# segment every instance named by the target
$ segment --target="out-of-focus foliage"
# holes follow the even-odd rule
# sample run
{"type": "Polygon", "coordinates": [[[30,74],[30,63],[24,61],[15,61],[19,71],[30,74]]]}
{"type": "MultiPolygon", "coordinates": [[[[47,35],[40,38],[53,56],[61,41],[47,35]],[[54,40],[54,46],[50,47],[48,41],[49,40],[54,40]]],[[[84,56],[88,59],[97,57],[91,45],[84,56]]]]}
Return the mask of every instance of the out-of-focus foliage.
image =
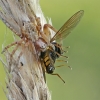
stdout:
{"type": "MultiPolygon", "coordinates": [[[[59,73],[61,76],[66,82],[64,85],[63,83],[58,77],[50,75],[47,75],[47,82],[52,93],[52,99],[55,100],[100,100],[100,60],[100,13],[99,14],[100,6],[100,1],[98,0],[41,0],[40,3],[45,16],[46,17],[51,17],[53,24],[53,26],[57,29],[59,29],[63,24],[69,18],[75,13],[80,10],[84,10],[84,15],[80,23],[64,41],[64,46],[70,46],[70,49],[67,50],[70,51],[64,55],[68,55],[69,57],[68,61],[69,61],[68,65],[69,65],[74,69],[72,70],[68,69],[70,68],[65,67],[57,68],[55,72],[55,73],[59,73]]],[[[7,30],[6,29],[5,24],[4,26],[0,20],[0,46],[2,46],[2,44],[4,41],[4,39],[6,31],[7,31],[6,40],[7,43],[4,44],[6,45],[12,41],[11,32],[7,30]]],[[[4,70],[1,64],[0,65],[0,84],[2,84],[4,87],[5,80],[4,82],[5,78],[4,70]]],[[[6,100],[6,99],[2,90],[2,86],[0,85],[0,100],[6,100]]],[[[57,62],[55,66],[59,65],[57,62]]],[[[0,51],[1,53],[1,49],[0,47],[0,51]]]]}

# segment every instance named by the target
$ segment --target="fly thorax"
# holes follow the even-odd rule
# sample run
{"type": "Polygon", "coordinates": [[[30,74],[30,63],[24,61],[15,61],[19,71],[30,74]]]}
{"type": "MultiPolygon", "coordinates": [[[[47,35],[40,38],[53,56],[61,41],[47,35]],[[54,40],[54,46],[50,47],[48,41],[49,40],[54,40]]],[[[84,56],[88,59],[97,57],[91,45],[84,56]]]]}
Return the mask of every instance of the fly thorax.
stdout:
{"type": "Polygon", "coordinates": [[[53,46],[54,44],[56,55],[56,57],[59,58],[59,56],[63,53],[62,50],[61,45],[55,42],[52,42],[53,46]]]}

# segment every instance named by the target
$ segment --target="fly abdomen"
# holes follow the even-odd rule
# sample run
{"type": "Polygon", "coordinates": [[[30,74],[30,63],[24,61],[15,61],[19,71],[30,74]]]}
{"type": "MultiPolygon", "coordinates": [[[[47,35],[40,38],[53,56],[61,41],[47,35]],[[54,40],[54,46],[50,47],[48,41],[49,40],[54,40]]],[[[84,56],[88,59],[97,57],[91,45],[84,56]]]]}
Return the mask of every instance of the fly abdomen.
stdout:
{"type": "Polygon", "coordinates": [[[47,55],[44,59],[44,64],[46,68],[46,72],[49,74],[52,74],[54,70],[55,69],[50,60],[48,56],[47,55]]]}
{"type": "Polygon", "coordinates": [[[54,52],[53,49],[47,49],[46,51],[42,52],[41,53],[40,58],[41,58],[46,71],[48,74],[52,74],[53,73],[55,69],[54,65],[56,58],[55,50],[54,52]]]}
{"type": "Polygon", "coordinates": [[[49,56],[48,58],[47,55],[44,59],[44,63],[46,67],[50,64],[49,56]]]}

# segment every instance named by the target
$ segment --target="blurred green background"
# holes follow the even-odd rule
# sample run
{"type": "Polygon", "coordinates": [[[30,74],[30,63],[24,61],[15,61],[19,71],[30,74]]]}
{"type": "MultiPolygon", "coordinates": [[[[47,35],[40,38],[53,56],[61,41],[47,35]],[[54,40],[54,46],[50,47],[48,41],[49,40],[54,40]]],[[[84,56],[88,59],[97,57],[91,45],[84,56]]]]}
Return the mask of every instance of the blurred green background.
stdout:
{"type": "MultiPolygon", "coordinates": [[[[47,75],[47,82],[52,95],[52,100],[100,100],[100,10],[100,0],[40,0],[40,2],[42,10],[43,11],[46,18],[49,17],[52,19],[53,26],[57,29],[59,29],[66,21],[69,18],[75,13],[80,10],[84,10],[84,15],[81,21],[78,25],[72,32],[64,41],[64,46],[70,46],[70,49],[68,49],[68,53],[64,54],[68,56],[69,56],[68,62],[69,61],[68,65],[69,65],[74,69],[70,70],[69,68],[65,67],[57,68],[55,72],[55,73],[59,73],[60,75],[66,82],[65,85],[57,76],[47,75]]],[[[6,100],[5,95],[3,92],[2,87],[2,85],[5,86],[5,76],[3,67],[1,63],[0,64],[0,100],[6,100]]],[[[0,44],[2,47],[2,43],[4,42],[4,37],[7,30],[6,29],[5,25],[0,21],[0,44]]],[[[12,40],[11,38],[7,38],[7,43],[11,41],[12,40]]],[[[11,36],[11,32],[10,34],[9,30],[7,36],[9,37],[11,36]]],[[[0,47],[0,51],[1,53],[1,49],[0,47]]]]}

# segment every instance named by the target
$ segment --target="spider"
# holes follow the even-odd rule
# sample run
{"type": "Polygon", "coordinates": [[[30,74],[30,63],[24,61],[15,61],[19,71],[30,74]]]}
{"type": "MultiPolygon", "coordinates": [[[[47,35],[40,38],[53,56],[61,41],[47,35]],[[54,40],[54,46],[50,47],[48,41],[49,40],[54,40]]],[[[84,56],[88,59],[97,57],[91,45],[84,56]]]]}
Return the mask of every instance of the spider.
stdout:
{"type": "MultiPolygon", "coordinates": [[[[51,36],[50,32],[48,28],[52,29],[53,31],[57,32],[57,30],[53,28],[50,24],[44,24],[43,28],[43,32],[42,30],[42,26],[40,21],[40,17],[36,17],[35,15],[35,20],[36,20],[35,24],[31,22],[23,22],[23,26],[21,28],[21,34],[18,34],[10,25],[8,21],[7,23],[7,21],[3,19],[4,22],[10,30],[12,30],[19,38],[20,36],[20,40],[14,42],[8,45],[3,49],[2,53],[9,49],[11,47],[15,45],[16,45],[14,49],[13,50],[10,55],[11,57],[12,58],[19,46],[21,46],[23,43],[24,47],[28,47],[30,45],[34,45],[36,50],[36,51],[40,52],[42,50],[46,50],[44,49],[48,46],[46,45],[50,45],[50,39],[49,37],[51,36]],[[34,32],[34,31],[36,32],[38,36],[36,40],[34,41],[32,41],[32,39],[30,35],[30,32],[34,32]],[[29,25],[26,25],[27,24],[29,25]],[[29,27],[26,27],[27,26],[29,27]]],[[[18,57],[18,61],[19,60],[23,53],[22,51],[21,51],[18,57]]]]}

